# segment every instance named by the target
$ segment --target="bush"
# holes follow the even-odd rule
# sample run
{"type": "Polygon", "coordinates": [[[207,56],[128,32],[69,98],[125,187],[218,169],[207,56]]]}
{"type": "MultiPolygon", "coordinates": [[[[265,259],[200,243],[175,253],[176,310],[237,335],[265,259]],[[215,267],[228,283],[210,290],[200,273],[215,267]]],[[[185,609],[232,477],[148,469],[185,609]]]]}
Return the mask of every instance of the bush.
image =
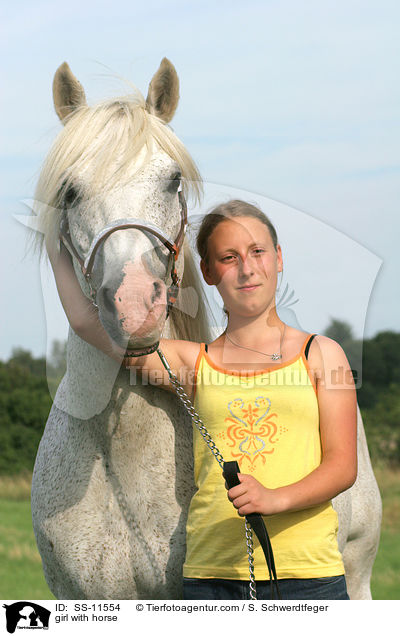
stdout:
{"type": "Polygon", "coordinates": [[[28,356],[17,361],[13,359],[6,363],[0,363],[0,474],[16,474],[26,470],[32,471],[37,449],[51,406],[51,399],[48,390],[46,376],[41,374],[37,370],[45,368],[41,359],[32,364],[32,357],[28,356]],[[27,360],[27,368],[23,368],[20,363],[27,360]]]}
{"type": "Polygon", "coordinates": [[[380,393],[376,402],[372,408],[362,409],[362,414],[372,462],[375,464],[384,464],[394,467],[400,465],[400,384],[392,383],[388,388],[380,393]]]}

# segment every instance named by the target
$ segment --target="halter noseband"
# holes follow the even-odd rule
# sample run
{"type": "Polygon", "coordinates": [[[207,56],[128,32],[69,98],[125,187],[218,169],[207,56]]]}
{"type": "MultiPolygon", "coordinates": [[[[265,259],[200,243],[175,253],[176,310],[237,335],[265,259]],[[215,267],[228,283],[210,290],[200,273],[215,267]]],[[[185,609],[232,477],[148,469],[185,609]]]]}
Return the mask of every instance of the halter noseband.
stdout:
{"type": "MultiPolygon", "coordinates": [[[[60,226],[59,238],[70,253],[72,257],[76,259],[80,265],[83,274],[89,285],[92,303],[97,307],[96,300],[96,291],[92,285],[91,278],[96,254],[99,248],[106,239],[115,231],[127,229],[138,229],[153,235],[169,250],[170,254],[173,258],[172,262],[171,275],[172,282],[167,291],[167,312],[166,317],[168,317],[170,309],[176,301],[179,289],[179,281],[176,269],[176,261],[179,255],[183,242],[187,224],[187,206],[183,194],[180,190],[178,193],[181,210],[181,224],[177,237],[174,241],[164,233],[161,229],[154,225],[137,218],[126,218],[116,220],[102,228],[93,239],[86,257],[83,259],[76,249],[72,241],[69,227],[69,223],[67,215],[63,216],[60,226]]],[[[156,350],[158,343],[147,348],[144,353],[139,353],[136,355],[146,355],[156,350]]],[[[129,353],[128,356],[135,356],[135,353],[129,353]]]]}

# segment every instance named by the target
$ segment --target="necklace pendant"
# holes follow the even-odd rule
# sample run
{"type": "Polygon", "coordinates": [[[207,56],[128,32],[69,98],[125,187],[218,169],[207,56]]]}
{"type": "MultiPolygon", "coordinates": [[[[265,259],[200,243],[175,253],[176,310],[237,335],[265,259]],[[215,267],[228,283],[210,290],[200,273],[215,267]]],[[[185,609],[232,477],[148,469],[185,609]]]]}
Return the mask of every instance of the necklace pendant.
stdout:
{"type": "Polygon", "coordinates": [[[275,353],[271,355],[271,359],[274,360],[280,360],[282,357],[282,355],[278,353],[275,353]]]}

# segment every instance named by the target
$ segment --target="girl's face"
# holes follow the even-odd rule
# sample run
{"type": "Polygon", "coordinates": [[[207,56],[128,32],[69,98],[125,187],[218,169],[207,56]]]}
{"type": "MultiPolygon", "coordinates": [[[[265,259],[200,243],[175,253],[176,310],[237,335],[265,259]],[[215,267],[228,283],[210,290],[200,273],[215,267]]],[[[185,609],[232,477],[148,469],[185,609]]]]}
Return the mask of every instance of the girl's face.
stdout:
{"type": "Polygon", "coordinates": [[[210,285],[215,285],[223,299],[225,307],[228,311],[245,316],[255,316],[268,309],[275,304],[275,295],[278,271],[282,271],[282,257],[280,245],[275,250],[270,233],[266,225],[254,217],[236,217],[221,222],[214,230],[208,240],[208,263],[201,261],[200,265],[205,281],[210,285]]]}

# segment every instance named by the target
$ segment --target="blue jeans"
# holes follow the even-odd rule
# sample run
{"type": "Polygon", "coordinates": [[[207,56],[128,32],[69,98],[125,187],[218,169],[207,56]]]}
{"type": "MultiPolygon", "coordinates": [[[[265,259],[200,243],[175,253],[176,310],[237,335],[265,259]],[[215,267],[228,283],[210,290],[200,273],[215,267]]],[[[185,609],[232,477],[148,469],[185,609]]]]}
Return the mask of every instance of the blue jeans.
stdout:
{"type": "MultiPolygon", "coordinates": [[[[279,579],[278,584],[282,600],[349,600],[345,579],[344,575],[337,576],[305,579],[279,579]]],[[[183,599],[188,600],[245,600],[250,599],[249,592],[249,582],[239,580],[183,578],[183,599]]],[[[256,581],[256,592],[257,600],[271,600],[271,595],[270,581],[256,581]]]]}

